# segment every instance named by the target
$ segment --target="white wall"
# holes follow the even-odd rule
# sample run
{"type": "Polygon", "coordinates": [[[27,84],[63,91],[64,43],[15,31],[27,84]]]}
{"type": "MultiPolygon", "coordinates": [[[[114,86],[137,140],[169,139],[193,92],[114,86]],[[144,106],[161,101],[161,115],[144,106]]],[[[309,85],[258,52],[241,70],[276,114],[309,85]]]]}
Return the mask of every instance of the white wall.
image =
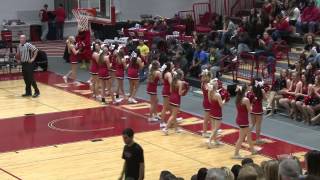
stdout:
{"type": "Polygon", "coordinates": [[[191,10],[192,8],[193,3],[198,2],[208,2],[208,0],[115,0],[115,5],[117,9],[117,11],[120,11],[120,19],[123,20],[128,20],[126,19],[135,20],[139,20],[141,14],[147,14],[158,15],[166,17],[173,17],[178,11],[185,10],[191,10]]]}
{"type": "Polygon", "coordinates": [[[21,11],[26,12],[27,15],[23,17],[34,21],[39,19],[33,19],[37,17],[34,17],[34,15],[42,8],[44,4],[48,4],[50,10],[54,8],[54,0],[1,0],[0,13],[0,21],[2,22],[3,19],[17,19],[18,17],[18,11],[21,11]]]}

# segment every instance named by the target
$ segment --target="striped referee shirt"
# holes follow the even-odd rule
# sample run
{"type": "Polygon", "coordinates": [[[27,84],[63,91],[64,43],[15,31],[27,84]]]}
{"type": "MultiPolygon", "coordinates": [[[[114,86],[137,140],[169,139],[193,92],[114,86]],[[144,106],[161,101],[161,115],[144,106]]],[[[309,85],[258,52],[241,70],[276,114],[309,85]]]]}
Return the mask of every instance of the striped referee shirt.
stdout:
{"type": "Polygon", "coordinates": [[[35,46],[30,43],[26,42],[26,43],[22,45],[23,44],[19,44],[19,46],[18,50],[21,58],[21,62],[26,62],[30,60],[32,56],[32,54],[38,49],[35,46]]]}

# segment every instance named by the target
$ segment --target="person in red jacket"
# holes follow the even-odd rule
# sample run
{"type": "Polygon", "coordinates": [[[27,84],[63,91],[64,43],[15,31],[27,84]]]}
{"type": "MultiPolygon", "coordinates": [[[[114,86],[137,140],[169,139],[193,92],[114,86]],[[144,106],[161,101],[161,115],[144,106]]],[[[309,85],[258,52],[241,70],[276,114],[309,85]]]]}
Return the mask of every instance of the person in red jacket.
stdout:
{"type": "Polygon", "coordinates": [[[274,27],[273,29],[275,30],[272,34],[272,38],[274,41],[281,40],[281,38],[282,38],[289,35],[291,31],[290,25],[288,20],[281,12],[276,18],[275,22],[274,27]]]}
{"type": "Polygon", "coordinates": [[[63,4],[59,4],[59,7],[57,8],[55,12],[56,16],[56,22],[57,38],[59,40],[63,40],[64,24],[66,16],[65,10],[63,6],[63,4]]]}
{"type": "Polygon", "coordinates": [[[46,3],[43,8],[43,10],[42,8],[39,12],[39,17],[41,21],[42,29],[42,33],[41,40],[46,40],[46,37],[48,33],[48,18],[49,20],[48,15],[48,6],[46,3]]]}
{"type": "Polygon", "coordinates": [[[300,17],[301,20],[296,22],[296,31],[298,34],[302,34],[303,33],[303,29],[304,27],[308,27],[308,31],[309,33],[313,33],[316,31],[316,27],[319,25],[320,17],[320,12],[319,8],[315,6],[315,2],[314,1],[310,1],[312,2],[309,2],[308,7],[305,8],[302,13],[300,17]]]}

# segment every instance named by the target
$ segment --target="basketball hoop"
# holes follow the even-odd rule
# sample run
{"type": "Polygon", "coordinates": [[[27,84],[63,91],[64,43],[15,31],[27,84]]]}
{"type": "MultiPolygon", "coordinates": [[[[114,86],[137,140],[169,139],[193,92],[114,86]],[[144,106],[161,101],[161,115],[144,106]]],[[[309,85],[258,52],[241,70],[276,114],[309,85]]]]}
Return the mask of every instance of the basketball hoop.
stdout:
{"type": "Polygon", "coordinates": [[[90,17],[92,17],[96,16],[96,9],[73,9],[72,12],[75,18],[78,23],[78,29],[82,31],[88,31],[90,29],[89,24],[90,17]]]}

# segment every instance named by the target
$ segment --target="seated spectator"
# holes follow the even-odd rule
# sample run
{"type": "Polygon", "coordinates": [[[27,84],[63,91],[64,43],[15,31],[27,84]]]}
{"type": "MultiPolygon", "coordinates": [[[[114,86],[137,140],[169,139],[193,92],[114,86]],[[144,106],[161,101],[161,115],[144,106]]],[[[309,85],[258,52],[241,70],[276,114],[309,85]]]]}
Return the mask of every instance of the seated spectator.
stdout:
{"type": "Polygon", "coordinates": [[[209,65],[208,54],[206,51],[206,47],[204,46],[198,46],[195,52],[194,51],[194,55],[191,67],[190,68],[190,72],[192,76],[196,77],[200,74],[201,70],[201,69],[205,69],[208,68],[209,65]]]}
{"type": "Polygon", "coordinates": [[[265,179],[270,180],[278,180],[278,176],[279,162],[276,160],[271,160],[264,162],[263,165],[261,164],[263,171],[264,171],[265,179]]]}
{"type": "Polygon", "coordinates": [[[255,169],[255,168],[249,165],[245,165],[247,166],[242,167],[239,173],[237,180],[258,180],[258,174],[255,169]]]}
{"type": "Polygon", "coordinates": [[[272,33],[272,37],[274,41],[280,40],[284,37],[287,37],[291,32],[290,26],[288,21],[286,17],[281,13],[280,14],[276,16],[276,19],[274,25],[274,32],[272,33]]]}
{"type": "Polygon", "coordinates": [[[208,170],[207,173],[205,180],[225,180],[226,175],[224,171],[220,168],[212,168],[208,170]]]}
{"type": "Polygon", "coordinates": [[[317,177],[319,180],[320,176],[320,151],[314,150],[307,152],[305,156],[305,161],[307,172],[308,175],[312,175],[317,177]]]}
{"type": "Polygon", "coordinates": [[[289,87],[291,82],[289,78],[288,79],[288,74],[287,70],[283,69],[282,69],[280,73],[280,77],[276,79],[271,88],[271,90],[269,94],[267,102],[268,102],[267,107],[267,114],[268,116],[273,115],[276,111],[279,99],[282,98],[284,94],[289,87]]]}
{"type": "Polygon", "coordinates": [[[226,175],[224,180],[234,180],[234,175],[232,171],[228,168],[226,167],[222,167],[221,169],[225,172],[225,176],[226,175]]]}
{"type": "Polygon", "coordinates": [[[315,38],[313,34],[310,33],[305,36],[304,40],[306,44],[303,51],[302,55],[306,60],[306,64],[311,63],[318,66],[320,62],[320,55],[318,55],[320,52],[320,45],[315,42],[315,38]]]}
{"type": "Polygon", "coordinates": [[[220,70],[221,64],[221,56],[222,58],[221,54],[217,48],[211,47],[210,49],[209,56],[210,70],[211,73],[213,77],[217,77],[217,78],[219,77],[218,74],[220,70]]]}
{"type": "Polygon", "coordinates": [[[165,170],[166,171],[162,171],[160,175],[160,180],[183,180],[183,178],[177,177],[170,172],[165,170]]]}
{"type": "Polygon", "coordinates": [[[205,180],[207,173],[208,169],[206,168],[200,168],[198,171],[198,173],[196,175],[192,176],[191,180],[205,180]]]}
{"type": "Polygon", "coordinates": [[[226,17],[225,15],[223,25],[223,29],[218,31],[220,31],[220,42],[222,46],[226,45],[224,44],[229,41],[232,35],[233,36],[235,34],[236,26],[230,19],[227,15],[226,17]]]}
{"type": "Polygon", "coordinates": [[[275,56],[272,50],[272,49],[274,42],[268,33],[269,32],[264,32],[262,38],[259,37],[258,42],[258,49],[254,52],[256,52],[256,58],[258,58],[261,56],[266,56],[267,58],[267,69],[269,74],[272,73],[272,68],[275,62],[275,56]]]}
{"type": "Polygon", "coordinates": [[[289,18],[289,23],[291,26],[295,26],[299,17],[300,17],[300,8],[299,10],[298,6],[295,1],[286,1],[285,5],[288,4],[288,8],[286,10],[286,14],[289,18]]]}
{"type": "Polygon", "coordinates": [[[237,180],[238,176],[239,173],[242,167],[243,166],[241,166],[237,164],[235,165],[233,165],[231,169],[231,170],[234,175],[235,180],[237,180]]]}
{"type": "Polygon", "coordinates": [[[253,159],[249,158],[246,158],[242,160],[241,163],[242,166],[250,164],[253,164],[254,163],[253,159]]]}
{"type": "Polygon", "coordinates": [[[297,35],[303,34],[303,28],[306,27],[307,27],[309,33],[315,33],[318,25],[319,24],[320,14],[318,7],[315,6],[315,2],[313,0],[308,3],[308,7],[305,8],[302,13],[300,17],[300,21],[297,21],[296,26],[296,32],[298,33],[297,35]]]}
{"type": "Polygon", "coordinates": [[[301,168],[299,164],[296,160],[289,158],[281,161],[279,165],[279,170],[278,175],[280,179],[281,180],[299,180],[299,178],[301,175],[301,168]]]}

